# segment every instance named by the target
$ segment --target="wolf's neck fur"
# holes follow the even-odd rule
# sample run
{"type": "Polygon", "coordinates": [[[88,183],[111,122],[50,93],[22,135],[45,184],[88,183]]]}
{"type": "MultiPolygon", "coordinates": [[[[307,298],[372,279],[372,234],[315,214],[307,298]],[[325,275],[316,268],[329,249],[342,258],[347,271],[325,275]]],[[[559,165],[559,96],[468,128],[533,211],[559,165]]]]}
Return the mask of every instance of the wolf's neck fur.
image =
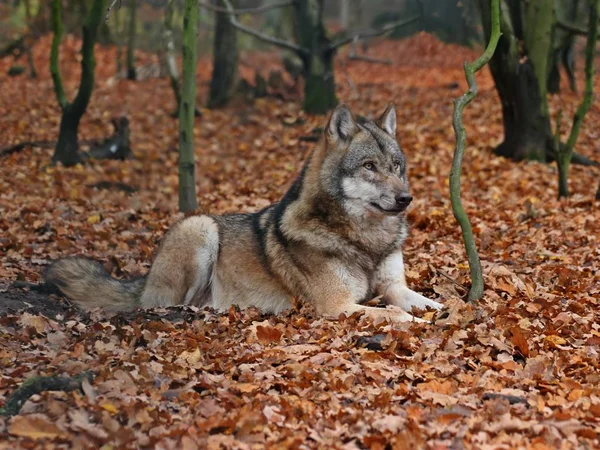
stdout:
{"type": "Polygon", "coordinates": [[[406,233],[406,221],[404,216],[368,216],[358,217],[350,216],[343,206],[343,194],[340,188],[336,186],[337,180],[324,179],[322,172],[324,164],[335,163],[338,155],[340,160],[347,147],[328,148],[330,144],[324,135],[308,157],[298,177],[283,197],[279,205],[282,210],[280,217],[281,229],[289,239],[302,242],[310,242],[317,238],[322,242],[321,248],[328,248],[337,253],[341,248],[350,247],[347,251],[367,253],[370,260],[379,260],[400,246],[406,233]]]}

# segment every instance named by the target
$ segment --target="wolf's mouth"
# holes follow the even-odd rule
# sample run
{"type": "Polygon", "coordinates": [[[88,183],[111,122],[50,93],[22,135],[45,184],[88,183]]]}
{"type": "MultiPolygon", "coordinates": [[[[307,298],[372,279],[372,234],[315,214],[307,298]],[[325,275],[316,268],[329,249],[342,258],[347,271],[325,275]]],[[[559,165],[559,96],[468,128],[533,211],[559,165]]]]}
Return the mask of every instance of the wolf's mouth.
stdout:
{"type": "Polygon", "coordinates": [[[406,206],[399,206],[394,208],[386,209],[382,207],[379,204],[372,202],[369,204],[376,210],[385,214],[392,215],[396,215],[406,210],[406,206]]]}

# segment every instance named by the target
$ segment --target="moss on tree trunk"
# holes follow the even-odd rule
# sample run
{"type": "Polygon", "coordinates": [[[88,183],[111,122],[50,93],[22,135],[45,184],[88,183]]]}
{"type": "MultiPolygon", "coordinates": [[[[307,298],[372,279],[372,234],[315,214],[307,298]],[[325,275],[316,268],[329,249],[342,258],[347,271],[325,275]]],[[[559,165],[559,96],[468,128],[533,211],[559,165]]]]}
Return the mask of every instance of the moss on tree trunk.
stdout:
{"type": "MultiPolygon", "coordinates": [[[[211,80],[208,104],[208,108],[218,108],[226,105],[233,95],[238,81],[238,62],[237,33],[236,29],[230,21],[229,14],[222,12],[216,12],[216,24],[214,38],[213,61],[213,71],[211,80]]],[[[219,0],[218,6],[225,7],[225,3],[219,0]]],[[[235,8],[235,2],[231,3],[235,8]]]]}

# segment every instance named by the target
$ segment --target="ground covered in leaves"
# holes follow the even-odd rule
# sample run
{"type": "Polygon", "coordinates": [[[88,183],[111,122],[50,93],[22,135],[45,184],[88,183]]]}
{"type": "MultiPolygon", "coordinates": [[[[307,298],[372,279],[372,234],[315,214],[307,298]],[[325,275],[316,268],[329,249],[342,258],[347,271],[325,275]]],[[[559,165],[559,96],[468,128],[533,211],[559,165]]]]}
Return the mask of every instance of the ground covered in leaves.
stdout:
{"type": "MultiPolygon", "coordinates": [[[[3,157],[0,166],[0,405],[24,382],[38,376],[76,376],[92,371],[79,390],[43,392],[30,398],[15,417],[0,416],[0,448],[255,448],[598,448],[600,444],[600,213],[594,196],[599,176],[597,169],[572,168],[570,200],[556,200],[556,167],[537,163],[515,163],[493,156],[492,149],[502,138],[501,109],[488,71],[479,76],[481,93],[465,114],[469,144],[463,179],[464,203],[473,223],[485,273],[486,291],[480,305],[464,304],[468,272],[459,230],[453,218],[447,192],[454,137],[451,126],[452,100],[463,92],[462,61],[476,57],[476,52],[442,44],[426,34],[396,43],[381,42],[371,54],[392,59],[391,66],[338,60],[339,97],[364,114],[379,113],[391,99],[398,107],[400,139],[407,155],[415,200],[410,212],[412,228],[406,251],[409,285],[449,307],[433,323],[392,326],[351,316],[338,322],[318,319],[306,308],[273,318],[252,310],[219,315],[206,310],[174,309],[109,317],[100,312],[82,313],[58,298],[19,290],[7,287],[15,280],[35,282],[51,259],[80,253],[103,261],[116,277],[146,272],[158,241],[170,225],[181,217],[177,212],[177,123],[170,115],[175,105],[166,78],[133,82],[115,79],[114,49],[98,48],[97,87],[81,127],[81,139],[96,139],[110,134],[110,117],[125,115],[130,119],[135,158],[126,162],[104,161],[68,169],[50,166],[50,148],[30,147],[3,157]]],[[[217,111],[204,110],[195,130],[200,212],[254,211],[277,199],[286,189],[313,144],[305,140],[325,119],[302,114],[292,88],[271,97],[217,111]]],[[[24,141],[56,140],[59,116],[48,71],[49,38],[43,38],[33,50],[40,78],[6,77],[11,58],[0,60],[0,147],[24,141]]],[[[578,151],[598,160],[599,103],[594,105],[583,127],[578,151]]],[[[61,56],[67,89],[72,93],[77,79],[78,40],[67,38],[61,56]]],[[[278,65],[274,55],[244,55],[242,74],[251,78],[256,69],[278,65]]],[[[564,86],[562,94],[552,99],[551,109],[571,118],[579,99],[564,86]]],[[[210,69],[208,59],[199,63],[199,103],[205,103],[210,69]]],[[[139,54],[140,62],[151,65],[153,57],[139,54]]]]}

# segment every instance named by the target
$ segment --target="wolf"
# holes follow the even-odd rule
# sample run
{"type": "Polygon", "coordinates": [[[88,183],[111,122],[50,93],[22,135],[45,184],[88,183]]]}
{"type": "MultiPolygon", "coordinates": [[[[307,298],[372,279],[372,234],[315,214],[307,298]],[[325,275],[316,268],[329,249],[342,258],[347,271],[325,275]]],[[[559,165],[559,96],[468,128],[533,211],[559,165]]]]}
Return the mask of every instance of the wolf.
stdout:
{"type": "Polygon", "coordinates": [[[341,104],[332,113],[321,138],[307,158],[297,178],[279,202],[252,214],[200,215],[187,218],[173,226],[163,238],[147,277],[134,280],[118,280],[111,277],[99,263],[82,257],[66,258],[55,262],[47,270],[45,282],[88,310],[97,307],[116,312],[135,309],[183,305],[208,306],[223,312],[235,304],[241,308],[255,307],[263,312],[277,314],[291,307],[295,298],[312,304],[317,314],[331,318],[362,312],[375,319],[382,318],[391,322],[422,321],[410,313],[413,307],[439,309],[443,306],[409,289],[406,283],[402,247],[407,235],[406,210],[412,200],[407,179],[406,158],[396,138],[396,109],[391,103],[378,120],[357,120],[347,106],[341,104]],[[384,308],[360,304],[380,295],[388,306],[384,308]]]}

